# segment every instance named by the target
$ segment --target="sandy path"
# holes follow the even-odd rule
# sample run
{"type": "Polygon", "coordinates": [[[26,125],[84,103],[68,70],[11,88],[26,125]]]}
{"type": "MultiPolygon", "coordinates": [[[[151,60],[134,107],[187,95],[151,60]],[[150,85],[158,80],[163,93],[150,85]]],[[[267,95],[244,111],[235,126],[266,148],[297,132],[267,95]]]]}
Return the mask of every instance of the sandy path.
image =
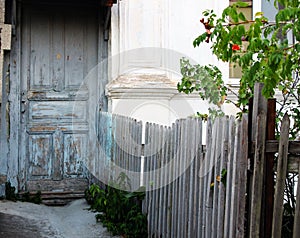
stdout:
{"type": "Polygon", "coordinates": [[[48,238],[89,238],[98,237],[108,238],[112,237],[101,224],[96,222],[95,213],[88,211],[89,206],[84,199],[81,199],[73,202],[66,206],[62,207],[48,207],[44,205],[38,205],[30,203],[16,202],[4,201],[0,201],[0,237],[11,238],[30,238],[32,237],[37,238],[41,237],[48,238]]]}

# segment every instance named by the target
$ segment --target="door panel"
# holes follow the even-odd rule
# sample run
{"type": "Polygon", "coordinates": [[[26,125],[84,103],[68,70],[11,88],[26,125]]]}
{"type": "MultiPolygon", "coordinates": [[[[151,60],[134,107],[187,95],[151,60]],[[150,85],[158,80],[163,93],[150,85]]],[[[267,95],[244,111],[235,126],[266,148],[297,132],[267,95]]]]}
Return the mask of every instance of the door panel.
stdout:
{"type": "Polygon", "coordinates": [[[31,101],[28,108],[29,112],[29,119],[31,122],[40,123],[38,122],[44,123],[46,122],[50,123],[54,120],[59,120],[61,124],[65,122],[67,123],[71,121],[74,123],[77,122],[87,122],[87,117],[86,102],[82,101],[76,101],[76,111],[74,111],[74,101],[31,101]]]}
{"type": "Polygon", "coordinates": [[[70,177],[68,178],[77,177],[83,177],[84,173],[84,166],[85,162],[81,159],[85,157],[84,153],[86,153],[85,148],[87,147],[86,143],[87,139],[85,134],[79,135],[77,134],[76,136],[70,135],[65,135],[64,138],[64,143],[65,147],[64,154],[64,171],[65,177],[70,177]]]}
{"type": "Polygon", "coordinates": [[[30,135],[29,138],[29,147],[32,150],[30,154],[29,161],[29,169],[30,179],[36,179],[51,178],[51,171],[52,165],[51,167],[52,159],[51,149],[52,147],[52,135],[47,134],[45,135],[30,135]]]}
{"type": "Polygon", "coordinates": [[[49,18],[47,15],[40,13],[35,13],[29,18],[30,24],[29,28],[30,34],[30,52],[29,50],[30,58],[30,90],[43,90],[50,89],[52,85],[50,71],[50,59],[51,51],[50,53],[51,48],[49,47],[51,43],[51,23],[49,18]],[[38,35],[37,32],[41,32],[38,35]]]}
{"type": "MultiPolygon", "coordinates": [[[[43,190],[67,188],[73,190],[82,185],[87,172],[85,166],[89,136],[89,116],[89,95],[94,93],[86,87],[81,87],[85,77],[97,63],[98,55],[98,14],[95,9],[75,9],[37,8],[33,6],[24,7],[22,18],[22,90],[22,131],[26,131],[26,136],[22,136],[21,145],[25,150],[25,154],[21,155],[20,162],[26,170],[21,176],[25,176],[24,180],[26,184],[22,186],[29,190],[36,189],[43,190]],[[80,95],[76,93],[81,86],[80,95]]],[[[93,85],[93,89],[97,89],[98,85],[93,85]]]]}
{"type": "Polygon", "coordinates": [[[82,19],[78,18],[74,17],[66,19],[65,28],[65,40],[66,58],[65,65],[66,69],[65,70],[66,88],[78,88],[82,82],[82,78],[84,77],[85,66],[86,62],[84,62],[86,58],[85,54],[86,50],[84,46],[85,43],[84,40],[86,34],[82,19]],[[83,30],[78,31],[78,28],[83,30]]]}

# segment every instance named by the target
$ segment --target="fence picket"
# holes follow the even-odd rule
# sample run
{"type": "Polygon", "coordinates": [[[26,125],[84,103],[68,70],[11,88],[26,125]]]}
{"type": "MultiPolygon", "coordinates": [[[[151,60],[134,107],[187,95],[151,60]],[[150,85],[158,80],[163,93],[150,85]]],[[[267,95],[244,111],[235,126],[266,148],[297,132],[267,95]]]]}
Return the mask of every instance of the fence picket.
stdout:
{"type": "Polygon", "coordinates": [[[229,123],[228,153],[227,166],[226,190],[225,211],[224,232],[224,238],[230,237],[229,234],[232,226],[231,221],[232,214],[231,213],[231,208],[232,202],[231,204],[232,194],[232,189],[231,189],[233,178],[232,180],[233,170],[233,162],[234,152],[233,147],[234,149],[235,133],[235,121],[233,117],[231,117],[229,123]]]}
{"type": "Polygon", "coordinates": [[[181,118],[179,121],[179,138],[178,136],[179,144],[178,150],[179,152],[179,156],[178,161],[179,159],[179,165],[177,170],[178,172],[179,183],[178,194],[178,205],[177,210],[178,208],[177,227],[177,237],[183,237],[183,230],[182,226],[184,223],[184,219],[183,221],[184,216],[183,211],[184,210],[182,206],[184,203],[183,197],[183,193],[182,192],[185,185],[184,183],[183,185],[183,176],[180,172],[181,168],[184,166],[183,155],[184,157],[183,153],[182,142],[185,140],[184,135],[184,131],[182,123],[183,121],[181,118]]]}
{"type": "Polygon", "coordinates": [[[279,150],[278,159],[277,172],[275,189],[274,210],[273,216],[272,233],[272,237],[277,238],[281,237],[281,230],[283,211],[283,205],[282,207],[284,196],[284,190],[285,182],[287,171],[288,147],[289,131],[290,121],[287,114],[286,113],[282,121],[280,135],[279,150]]]}
{"type": "Polygon", "coordinates": [[[195,145],[196,143],[196,137],[197,133],[193,134],[193,130],[194,130],[198,129],[197,125],[197,121],[194,119],[187,125],[189,126],[188,131],[188,136],[189,134],[192,138],[189,150],[188,149],[187,157],[191,159],[192,160],[189,169],[190,170],[189,177],[190,183],[189,181],[188,204],[189,202],[188,211],[188,221],[187,226],[188,224],[187,235],[188,237],[192,237],[193,235],[194,221],[195,207],[194,198],[194,194],[197,193],[194,189],[195,179],[194,181],[195,175],[195,166],[196,154],[195,154],[197,150],[195,145]]]}
{"type": "Polygon", "coordinates": [[[244,238],[245,234],[245,217],[246,195],[247,180],[248,158],[248,143],[247,138],[248,140],[248,117],[244,114],[239,124],[239,132],[240,136],[239,145],[237,149],[236,147],[237,152],[238,166],[238,173],[239,182],[237,200],[238,198],[237,215],[237,228],[236,237],[244,238]]]}
{"type": "Polygon", "coordinates": [[[167,172],[168,183],[168,187],[167,185],[168,190],[168,194],[167,213],[167,217],[166,232],[166,236],[167,238],[171,238],[172,236],[172,212],[173,192],[173,184],[174,178],[173,180],[174,172],[174,141],[173,132],[174,123],[170,129],[169,127],[169,140],[170,140],[168,153],[167,157],[169,162],[170,168],[170,170],[168,174],[167,172]]]}
{"type": "Polygon", "coordinates": [[[165,138],[164,137],[164,130],[163,126],[157,126],[158,141],[157,156],[158,161],[157,172],[157,177],[156,175],[157,183],[156,185],[157,189],[157,201],[158,225],[158,235],[159,237],[162,233],[162,228],[163,218],[162,218],[164,210],[162,205],[164,193],[163,189],[161,185],[163,181],[162,180],[163,175],[162,174],[160,168],[162,168],[163,164],[163,158],[164,148],[163,143],[165,138]]]}
{"type": "Polygon", "coordinates": [[[151,204],[152,202],[150,184],[149,185],[150,177],[150,161],[151,163],[150,156],[150,145],[149,147],[150,139],[150,129],[148,121],[145,126],[145,136],[144,155],[144,177],[143,181],[147,192],[146,193],[145,204],[144,206],[146,210],[145,213],[147,214],[148,226],[148,233],[150,236],[151,232],[151,228],[152,230],[151,223],[152,219],[150,219],[151,204]]]}
{"type": "Polygon", "coordinates": [[[298,162],[298,179],[296,202],[295,214],[293,228],[293,238],[297,238],[299,236],[300,232],[300,162],[298,162]]]}
{"type": "MultiPolygon", "coordinates": [[[[239,180],[238,173],[238,156],[240,156],[237,152],[237,147],[239,146],[240,136],[238,128],[235,132],[235,136],[234,147],[235,148],[233,158],[233,162],[232,179],[231,190],[232,188],[231,204],[231,208],[230,213],[232,217],[238,217],[237,211],[237,207],[234,205],[237,204],[238,196],[237,198],[238,192],[238,184],[239,180]]],[[[236,220],[238,219],[231,219],[231,226],[229,234],[229,237],[236,237],[236,224],[237,226],[236,220]]],[[[237,125],[237,129],[238,127],[240,125],[237,125]]]]}
{"type": "Polygon", "coordinates": [[[220,120],[223,120],[223,128],[221,132],[222,134],[221,155],[220,159],[219,174],[220,178],[219,187],[218,208],[219,208],[218,212],[217,221],[217,232],[216,237],[218,238],[222,238],[223,236],[224,226],[225,206],[225,182],[223,182],[226,178],[221,176],[223,176],[223,170],[227,170],[226,164],[227,166],[228,146],[228,137],[229,121],[227,117],[225,117],[220,120]]]}
{"type": "Polygon", "coordinates": [[[215,153],[214,165],[213,172],[214,170],[213,177],[213,184],[214,182],[213,191],[213,195],[212,224],[212,237],[217,237],[217,227],[218,221],[219,203],[218,204],[219,196],[220,185],[221,181],[219,179],[221,175],[219,172],[220,172],[220,168],[222,149],[222,145],[223,137],[222,139],[223,123],[225,121],[221,120],[224,118],[217,118],[218,121],[217,126],[216,142],[215,153]]]}
{"type": "Polygon", "coordinates": [[[178,202],[177,204],[178,198],[178,180],[179,182],[178,176],[178,172],[177,170],[179,166],[178,161],[179,163],[179,158],[178,147],[179,149],[178,142],[179,144],[178,135],[179,131],[178,130],[178,120],[174,123],[173,127],[174,135],[173,134],[174,142],[174,147],[173,151],[174,155],[174,166],[173,170],[174,176],[174,180],[172,183],[172,211],[173,217],[172,215],[171,232],[171,237],[176,237],[177,233],[177,224],[176,219],[178,215],[178,209],[177,211],[178,206],[178,202]]]}
{"type": "Polygon", "coordinates": [[[251,207],[252,213],[251,211],[250,224],[250,237],[260,237],[260,227],[261,217],[263,186],[264,169],[265,159],[265,138],[266,134],[265,130],[266,126],[266,116],[264,111],[257,117],[257,125],[256,130],[257,132],[255,136],[255,144],[254,167],[254,171],[252,187],[251,207]]]}
{"type": "MultiPolygon", "coordinates": [[[[212,233],[212,224],[213,204],[213,193],[212,184],[214,180],[214,170],[216,153],[215,149],[217,144],[217,140],[212,140],[211,144],[209,145],[212,146],[207,149],[211,151],[211,152],[209,157],[206,157],[206,160],[208,160],[207,166],[208,165],[206,172],[207,172],[207,178],[205,186],[206,186],[205,211],[205,215],[206,219],[205,222],[206,224],[205,229],[205,237],[210,237],[212,233]]],[[[219,120],[216,120],[212,128],[212,134],[211,138],[217,138],[219,120]]]]}
{"type": "Polygon", "coordinates": [[[195,170],[194,183],[194,205],[194,212],[193,221],[194,219],[193,228],[193,232],[190,237],[200,237],[201,221],[200,213],[201,195],[201,182],[200,184],[201,179],[199,175],[200,165],[203,159],[202,140],[202,124],[203,126],[202,120],[198,119],[196,119],[196,126],[195,131],[199,132],[195,135],[195,149],[196,153],[195,158],[195,167],[194,172],[195,170]]]}

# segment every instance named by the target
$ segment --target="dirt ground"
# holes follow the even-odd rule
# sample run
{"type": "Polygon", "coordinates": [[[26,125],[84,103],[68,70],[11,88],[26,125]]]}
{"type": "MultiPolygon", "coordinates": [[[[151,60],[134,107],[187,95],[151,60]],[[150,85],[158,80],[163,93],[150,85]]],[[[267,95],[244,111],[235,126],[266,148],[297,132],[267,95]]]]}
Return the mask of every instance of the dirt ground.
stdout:
{"type": "Polygon", "coordinates": [[[0,237],[11,238],[90,238],[97,237],[108,238],[112,237],[101,224],[96,222],[95,213],[88,210],[89,206],[83,198],[75,201],[64,207],[50,207],[43,205],[39,205],[23,202],[0,201],[0,237]]]}

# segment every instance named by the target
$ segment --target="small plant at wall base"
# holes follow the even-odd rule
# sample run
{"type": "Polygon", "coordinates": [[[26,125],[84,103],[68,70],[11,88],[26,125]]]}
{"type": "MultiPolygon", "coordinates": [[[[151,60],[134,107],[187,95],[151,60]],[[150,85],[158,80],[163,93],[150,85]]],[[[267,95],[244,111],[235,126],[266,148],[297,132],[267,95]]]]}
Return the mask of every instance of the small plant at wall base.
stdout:
{"type": "Polygon", "coordinates": [[[13,201],[17,201],[18,196],[17,195],[15,192],[16,188],[15,190],[15,187],[11,186],[11,183],[10,182],[6,182],[5,185],[5,198],[8,200],[13,201]]]}
{"type": "Polygon", "coordinates": [[[124,190],[126,186],[130,186],[127,176],[123,173],[121,173],[117,180],[111,183],[103,189],[95,184],[91,185],[89,189],[85,191],[86,198],[90,205],[92,210],[100,213],[96,215],[96,219],[102,222],[105,227],[114,235],[121,235],[127,238],[140,238],[147,237],[147,216],[141,212],[141,203],[145,196],[145,190],[142,186],[137,192],[128,192],[124,190]]]}
{"type": "Polygon", "coordinates": [[[41,191],[37,191],[36,193],[32,194],[28,192],[25,193],[21,195],[20,194],[18,199],[23,202],[28,202],[37,204],[41,204],[42,202],[41,191]]]}
{"type": "Polygon", "coordinates": [[[16,193],[16,189],[13,185],[12,187],[10,182],[6,182],[5,187],[5,199],[16,202],[17,201],[28,202],[32,203],[39,204],[42,202],[41,193],[41,191],[37,191],[35,194],[31,194],[28,192],[27,192],[23,194],[16,193]]]}

